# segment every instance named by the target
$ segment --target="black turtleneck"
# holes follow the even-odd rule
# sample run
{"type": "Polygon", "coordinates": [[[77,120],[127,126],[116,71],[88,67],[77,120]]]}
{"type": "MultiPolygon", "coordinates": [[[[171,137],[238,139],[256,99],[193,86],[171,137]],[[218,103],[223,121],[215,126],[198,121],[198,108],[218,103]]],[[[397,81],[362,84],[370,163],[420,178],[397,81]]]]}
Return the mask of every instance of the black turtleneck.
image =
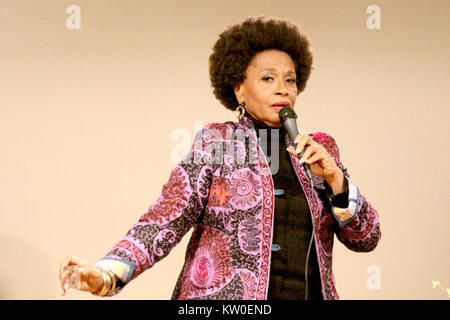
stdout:
{"type": "MultiPolygon", "coordinates": [[[[247,113],[246,116],[254,123],[259,143],[265,154],[271,168],[275,192],[275,202],[273,236],[268,299],[295,300],[303,300],[305,296],[305,267],[307,250],[312,233],[311,213],[305,195],[294,170],[285,142],[286,132],[284,128],[274,128],[256,120],[247,113]],[[275,138],[278,133],[278,139],[275,138]]],[[[318,300],[322,299],[320,275],[315,246],[313,243],[310,255],[308,270],[309,299],[318,300]]]]}

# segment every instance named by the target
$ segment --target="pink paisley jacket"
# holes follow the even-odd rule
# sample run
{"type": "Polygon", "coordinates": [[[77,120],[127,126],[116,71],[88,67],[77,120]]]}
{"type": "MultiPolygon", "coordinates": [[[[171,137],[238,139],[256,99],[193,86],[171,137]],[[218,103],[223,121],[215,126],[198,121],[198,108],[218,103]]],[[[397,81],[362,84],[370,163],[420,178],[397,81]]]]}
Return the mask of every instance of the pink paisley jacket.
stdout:
{"type": "MultiPolygon", "coordinates": [[[[110,295],[115,295],[129,282],[167,255],[190,229],[194,228],[186,253],[185,262],[173,293],[172,299],[266,299],[269,281],[274,210],[274,186],[267,160],[258,143],[255,128],[250,120],[245,117],[239,122],[211,123],[202,128],[196,135],[192,148],[172,171],[158,199],[107,255],[95,264],[100,267],[110,270],[120,279],[118,289],[110,295]]],[[[313,176],[314,191],[298,158],[291,156],[292,163],[304,192],[310,208],[316,208],[311,214],[315,222],[315,237],[322,289],[323,299],[339,299],[332,270],[332,253],[334,234],[349,249],[359,252],[368,252],[375,248],[381,236],[377,212],[360,192],[356,184],[350,178],[339,158],[339,150],[333,137],[323,132],[316,132],[309,135],[318,143],[324,146],[348,179],[349,203],[347,208],[333,207],[329,198],[324,195],[326,181],[321,176],[313,176]]]]}

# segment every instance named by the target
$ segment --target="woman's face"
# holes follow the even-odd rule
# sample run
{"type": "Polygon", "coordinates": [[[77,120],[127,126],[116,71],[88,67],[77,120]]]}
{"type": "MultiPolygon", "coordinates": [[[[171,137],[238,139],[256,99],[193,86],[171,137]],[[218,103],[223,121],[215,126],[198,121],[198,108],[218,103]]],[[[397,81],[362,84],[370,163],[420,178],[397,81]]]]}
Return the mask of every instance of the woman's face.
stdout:
{"type": "Polygon", "coordinates": [[[297,90],[295,69],[293,61],[288,54],[282,51],[272,49],[259,52],[254,56],[246,70],[246,76],[245,80],[234,88],[237,99],[240,103],[245,102],[247,112],[256,119],[272,127],[281,127],[281,125],[278,113],[284,106],[275,106],[273,105],[283,103],[289,107],[294,108],[298,90],[297,90]]]}

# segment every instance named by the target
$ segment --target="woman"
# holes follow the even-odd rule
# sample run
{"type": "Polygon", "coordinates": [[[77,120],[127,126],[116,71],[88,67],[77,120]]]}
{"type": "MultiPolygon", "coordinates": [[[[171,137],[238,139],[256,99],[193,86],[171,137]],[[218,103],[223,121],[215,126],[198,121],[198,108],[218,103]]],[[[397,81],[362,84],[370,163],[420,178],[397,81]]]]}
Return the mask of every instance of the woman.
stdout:
{"type": "Polygon", "coordinates": [[[64,285],[69,276],[68,266],[81,267],[80,289],[102,296],[115,295],[128,283],[168,254],[190,228],[194,228],[187,250],[185,262],[173,294],[172,299],[326,299],[338,299],[332,269],[332,250],[334,235],[351,250],[362,252],[374,250],[381,235],[377,212],[360,192],[356,184],[350,180],[346,169],[340,161],[338,148],[334,139],[328,134],[321,132],[299,134],[293,142],[298,144],[295,150],[280,121],[279,112],[282,107],[294,108],[297,95],[304,90],[312,67],[312,58],[307,37],[293,24],[287,21],[261,17],[245,19],[242,23],[232,26],[221,34],[210,57],[210,76],[215,95],[224,106],[237,112],[239,122],[210,123],[197,133],[191,150],[173,170],[158,199],[107,255],[93,266],[86,261],[71,256],[60,263],[60,279],[64,294],[64,285]],[[310,164],[314,184],[313,190],[301,163],[310,164]],[[310,252],[307,247],[314,232],[314,240],[310,252]],[[304,149],[301,159],[296,156],[304,149]]]}

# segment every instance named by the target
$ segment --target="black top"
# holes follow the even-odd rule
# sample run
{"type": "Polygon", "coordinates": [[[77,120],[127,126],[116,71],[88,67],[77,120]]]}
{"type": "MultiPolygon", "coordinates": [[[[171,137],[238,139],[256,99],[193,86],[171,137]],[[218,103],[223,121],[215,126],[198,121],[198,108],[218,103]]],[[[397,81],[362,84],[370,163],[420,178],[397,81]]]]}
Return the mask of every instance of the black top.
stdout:
{"type": "MultiPolygon", "coordinates": [[[[286,130],[282,128],[273,128],[255,119],[246,112],[245,114],[254,124],[258,138],[258,142],[266,156],[271,170],[274,184],[275,202],[273,236],[270,275],[268,293],[268,299],[295,300],[303,300],[305,296],[305,268],[307,252],[312,233],[312,223],[310,209],[302,187],[296,175],[285,141],[286,130]]],[[[315,243],[313,242],[308,263],[308,299],[315,300],[322,300],[320,273],[315,243]]],[[[332,205],[344,208],[348,206],[348,180],[344,177],[344,192],[333,196],[331,187],[325,182],[325,193],[332,205]]]]}
{"type": "MultiPolygon", "coordinates": [[[[305,299],[305,267],[307,251],[312,233],[311,213],[305,196],[292,165],[290,157],[285,144],[285,137],[286,131],[282,128],[272,128],[249,117],[254,123],[260,145],[268,159],[274,184],[275,194],[275,202],[273,236],[270,274],[268,295],[268,299],[301,300],[305,299]]],[[[309,299],[322,300],[320,276],[315,246],[314,244],[311,250],[308,269],[308,275],[309,299]]]]}

